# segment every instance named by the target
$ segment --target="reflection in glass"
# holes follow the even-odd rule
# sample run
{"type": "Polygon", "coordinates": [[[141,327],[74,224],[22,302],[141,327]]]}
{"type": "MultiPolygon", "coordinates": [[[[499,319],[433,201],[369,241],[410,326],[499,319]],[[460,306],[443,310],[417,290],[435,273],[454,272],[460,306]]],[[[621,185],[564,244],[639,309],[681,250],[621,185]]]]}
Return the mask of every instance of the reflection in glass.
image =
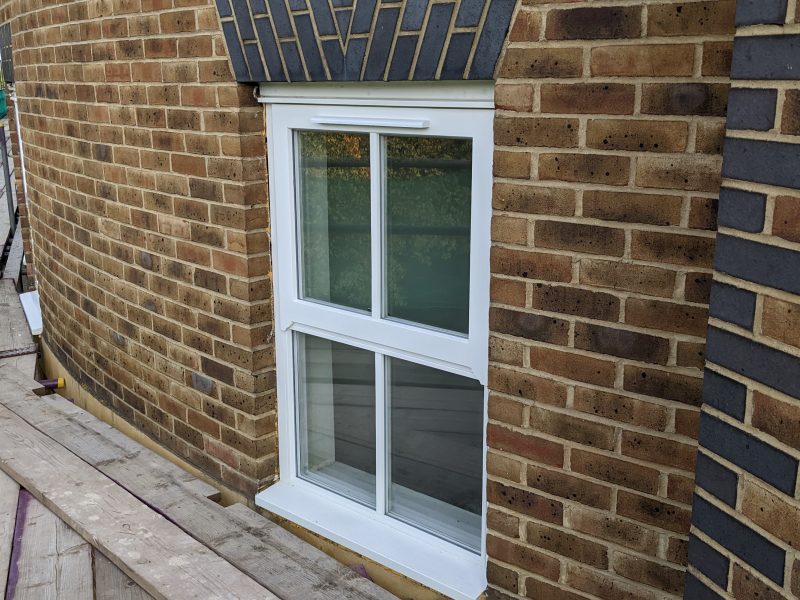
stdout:
{"type": "Polygon", "coordinates": [[[484,388],[475,380],[389,357],[387,364],[389,383],[390,441],[390,482],[389,515],[451,540],[471,550],[479,551],[481,546],[484,398],[484,388]]]}
{"type": "Polygon", "coordinates": [[[386,258],[387,316],[463,333],[468,333],[472,146],[472,140],[416,137],[386,137],[387,170],[385,186],[386,202],[386,258]]]}
{"type": "Polygon", "coordinates": [[[298,363],[297,370],[299,429],[299,475],[304,478],[369,506],[375,507],[375,359],[373,353],[343,344],[304,334],[296,334],[298,363]]]}
{"type": "Polygon", "coordinates": [[[370,275],[371,271],[370,226],[370,177],[369,136],[364,134],[316,132],[302,131],[297,134],[299,160],[298,179],[301,226],[302,293],[305,298],[318,300],[356,309],[369,310],[371,305],[370,275]]]}

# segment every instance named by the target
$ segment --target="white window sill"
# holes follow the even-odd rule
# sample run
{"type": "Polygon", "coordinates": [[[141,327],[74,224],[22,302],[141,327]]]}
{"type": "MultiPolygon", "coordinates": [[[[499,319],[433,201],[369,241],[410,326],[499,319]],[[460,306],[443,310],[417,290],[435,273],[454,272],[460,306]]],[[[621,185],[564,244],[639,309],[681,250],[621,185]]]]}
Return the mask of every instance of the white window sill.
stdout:
{"type": "Polygon", "coordinates": [[[485,558],[398,521],[379,516],[373,509],[368,509],[325,489],[298,479],[280,481],[256,496],[255,504],[346,547],[457,600],[475,600],[486,588],[486,565],[485,558]]]}

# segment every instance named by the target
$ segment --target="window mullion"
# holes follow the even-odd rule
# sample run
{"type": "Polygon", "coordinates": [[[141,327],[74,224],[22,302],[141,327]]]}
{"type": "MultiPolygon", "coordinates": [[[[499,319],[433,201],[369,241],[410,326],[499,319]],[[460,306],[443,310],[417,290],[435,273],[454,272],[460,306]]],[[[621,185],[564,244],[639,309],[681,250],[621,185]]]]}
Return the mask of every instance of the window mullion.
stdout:
{"type": "Polygon", "coordinates": [[[380,319],[383,315],[383,271],[382,267],[383,259],[383,234],[382,230],[383,216],[382,202],[383,162],[380,134],[372,132],[370,136],[370,177],[371,199],[371,310],[373,319],[380,319]]]}
{"type": "Polygon", "coordinates": [[[381,354],[375,353],[376,427],[376,511],[380,514],[386,514],[387,508],[388,484],[387,478],[388,456],[388,450],[387,433],[388,429],[387,416],[388,409],[387,404],[386,357],[381,354]]]}

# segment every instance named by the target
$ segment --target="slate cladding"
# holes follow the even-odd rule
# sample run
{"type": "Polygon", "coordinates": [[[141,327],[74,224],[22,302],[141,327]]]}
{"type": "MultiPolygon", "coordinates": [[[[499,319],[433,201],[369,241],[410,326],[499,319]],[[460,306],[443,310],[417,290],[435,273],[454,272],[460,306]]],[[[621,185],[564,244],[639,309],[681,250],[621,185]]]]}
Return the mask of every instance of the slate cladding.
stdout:
{"type": "Polygon", "coordinates": [[[215,0],[237,82],[277,82],[445,80],[491,80],[507,35],[516,0],[294,0],[215,0]]]}
{"type": "Polygon", "coordinates": [[[800,69],[800,35],[796,34],[799,16],[786,0],[738,0],[726,137],[724,147],[713,286],[711,292],[704,389],[685,598],[795,598],[800,594],[800,557],[796,551],[800,542],[800,493],[798,489],[800,397],[800,238],[795,231],[800,223],[800,96],[796,90],[800,69]],[[770,28],[769,35],[763,35],[763,25],[784,25],[770,28]]]}

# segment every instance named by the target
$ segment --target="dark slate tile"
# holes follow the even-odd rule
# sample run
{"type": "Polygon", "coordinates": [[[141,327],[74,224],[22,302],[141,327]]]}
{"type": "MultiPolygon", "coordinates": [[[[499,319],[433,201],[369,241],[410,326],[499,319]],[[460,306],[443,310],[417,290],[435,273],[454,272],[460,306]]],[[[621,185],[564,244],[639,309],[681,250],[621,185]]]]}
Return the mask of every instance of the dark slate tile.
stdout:
{"type": "Polygon", "coordinates": [[[714,269],[739,278],[789,292],[800,294],[800,253],[787,249],[760,243],[720,233],[716,240],[714,263],[714,269]]]}
{"type": "Polygon", "coordinates": [[[412,36],[399,36],[395,44],[395,48],[390,69],[388,75],[388,80],[393,81],[397,81],[408,80],[414,55],[419,37],[413,34],[412,36]]]}
{"type": "Polygon", "coordinates": [[[334,81],[345,81],[345,63],[341,45],[337,38],[332,40],[324,40],[321,42],[325,59],[327,64],[331,79],[334,81]]]}
{"type": "Polygon", "coordinates": [[[308,72],[309,77],[311,81],[327,81],[327,76],[325,71],[317,42],[317,37],[314,31],[310,15],[308,14],[298,14],[294,16],[295,24],[298,34],[298,38],[308,72]]]}
{"type": "Polygon", "coordinates": [[[352,10],[340,10],[335,13],[339,31],[340,33],[340,37],[344,40],[346,40],[348,36],[350,26],[350,22],[352,15],[352,10]]]}
{"type": "Polygon", "coordinates": [[[413,80],[433,80],[435,77],[454,7],[452,3],[438,4],[433,5],[429,16],[413,76],[413,80]]]}
{"type": "Polygon", "coordinates": [[[264,15],[269,14],[264,0],[250,0],[250,6],[252,10],[253,15],[264,15]]]}
{"type": "Polygon", "coordinates": [[[277,35],[279,39],[293,37],[294,33],[286,6],[284,0],[268,0],[270,11],[277,35]]]}
{"type": "Polygon", "coordinates": [[[387,69],[389,54],[395,33],[395,29],[400,11],[398,7],[380,9],[372,36],[372,40],[363,79],[369,81],[382,80],[387,69]]]}
{"type": "Polygon", "coordinates": [[[783,550],[736,519],[725,513],[701,497],[695,496],[693,508],[693,524],[709,536],[780,586],[783,586],[785,554],[783,550]]]}
{"type": "Polygon", "coordinates": [[[242,41],[255,40],[255,34],[252,23],[250,9],[247,0],[231,0],[242,41]]]}
{"type": "Polygon", "coordinates": [[[695,536],[691,536],[689,540],[688,551],[688,564],[694,567],[716,584],[723,588],[727,588],[727,581],[730,561],[724,556],[716,550],[695,536]]]}
{"type": "Polygon", "coordinates": [[[421,30],[428,5],[428,0],[407,0],[401,26],[401,30],[418,32],[421,30]]]}
{"type": "Polygon", "coordinates": [[[456,17],[456,21],[455,25],[458,27],[477,27],[479,23],[486,1],[487,0],[462,0],[459,10],[456,17]]]}
{"type": "Polygon", "coordinates": [[[233,15],[229,0],[216,0],[216,3],[219,15],[222,18],[230,17],[233,15]]]}
{"type": "Polygon", "coordinates": [[[700,446],[709,450],[753,474],[782,492],[793,495],[797,476],[798,461],[782,451],[759,439],[703,411],[701,417],[700,434],[699,438],[700,446]]]}
{"type": "Polygon", "coordinates": [[[735,130],[748,130],[769,131],[775,124],[775,119],[777,96],[777,89],[764,89],[732,88],[729,94],[727,121],[727,128],[735,130]]]}
{"type": "Polygon", "coordinates": [[[747,389],[744,385],[721,375],[706,368],[704,376],[703,401],[708,404],[740,420],[743,420],[747,389]]]}
{"type": "Polygon", "coordinates": [[[257,43],[248,43],[243,46],[251,75],[252,81],[267,81],[267,77],[262,58],[257,43]]]}
{"type": "Polygon", "coordinates": [[[306,81],[306,77],[303,68],[299,51],[295,42],[281,42],[280,45],[288,73],[288,81],[295,82],[306,81]]]}
{"type": "Polygon", "coordinates": [[[723,154],[724,158],[722,172],[724,177],[793,188],[800,189],[800,171],[797,167],[800,162],[800,145],[794,144],[737,138],[726,138],[723,154]]]}
{"type": "Polygon", "coordinates": [[[250,75],[241,45],[241,44],[235,24],[231,21],[221,23],[225,37],[228,52],[237,81],[242,82],[247,82],[251,81],[250,75]]]}
{"type": "Polygon", "coordinates": [[[766,207],[766,195],[732,188],[722,188],[720,192],[718,212],[718,225],[755,233],[763,231],[766,207]]]}
{"type": "Polygon", "coordinates": [[[349,81],[359,81],[368,39],[366,38],[355,38],[349,40],[345,57],[345,79],[349,81]]]}
{"type": "Polygon", "coordinates": [[[255,27],[265,60],[270,81],[286,81],[286,77],[281,60],[281,55],[274,37],[269,17],[264,17],[255,19],[255,27]]]}
{"type": "Polygon", "coordinates": [[[310,0],[310,5],[314,15],[314,20],[320,35],[337,35],[338,32],[327,0],[310,0]]]}
{"type": "Polygon", "coordinates": [[[737,0],[736,19],[736,26],[742,26],[760,24],[784,24],[787,10],[787,0],[737,0]]]}
{"type": "Polygon", "coordinates": [[[502,0],[492,0],[489,7],[470,71],[469,78],[475,80],[492,79],[499,56],[508,33],[511,18],[515,3],[502,0]]]}
{"type": "Polygon", "coordinates": [[[354,9],[350,32],[352,34],[365,33],[370,32],[374,13],[376,6],[376,0],[358,0],[354,9]]]}
{"type": "Polygon", "coordinates": [[[288,0],[290,10],[295,11],[299,11],[306,10],[308,7],[305,0],[288,0]]]}
{"type": "Polygon", "coordinates": [[[464,78],[467,64],[474,39],[475,34],[471,32],[452,33],[448,46],[440,78],[443,80],[456,80],[464,78]]]}
{"type": "Polygon", "coordinates": [[[353,4],[354,0],[331,0],[333,8],[344,7],[351,7],[353,4]]]}
{"type": "Polygon", "coordinates": [[[735,38],[732,63],[731,78],[747,80],[793,80],[800,79],[800,35],[784,35],[782,36],[744,36],[735,38]]]}
{"type": "Polygon", "coordinates": [[[703,453],[698,453],[697,457],[696,478],[696,485],[712,494],[730,506],[735,507],[737,496],[738,477],[736,473],[720,464],[703,453]]]}
{"type": "Polygon", "coordinates": [[[711,289],[710,316],[738,325],[752,331],[755,311],[756,296],[753,292],[722,283],[714,282],[711,289]]]}
{"type": "Polygon", "coordinates": [[[723,600],[722,597],[712,590],[690,573],[687,573],[685,580],[684,598],[694,600],[723,600]]]}

